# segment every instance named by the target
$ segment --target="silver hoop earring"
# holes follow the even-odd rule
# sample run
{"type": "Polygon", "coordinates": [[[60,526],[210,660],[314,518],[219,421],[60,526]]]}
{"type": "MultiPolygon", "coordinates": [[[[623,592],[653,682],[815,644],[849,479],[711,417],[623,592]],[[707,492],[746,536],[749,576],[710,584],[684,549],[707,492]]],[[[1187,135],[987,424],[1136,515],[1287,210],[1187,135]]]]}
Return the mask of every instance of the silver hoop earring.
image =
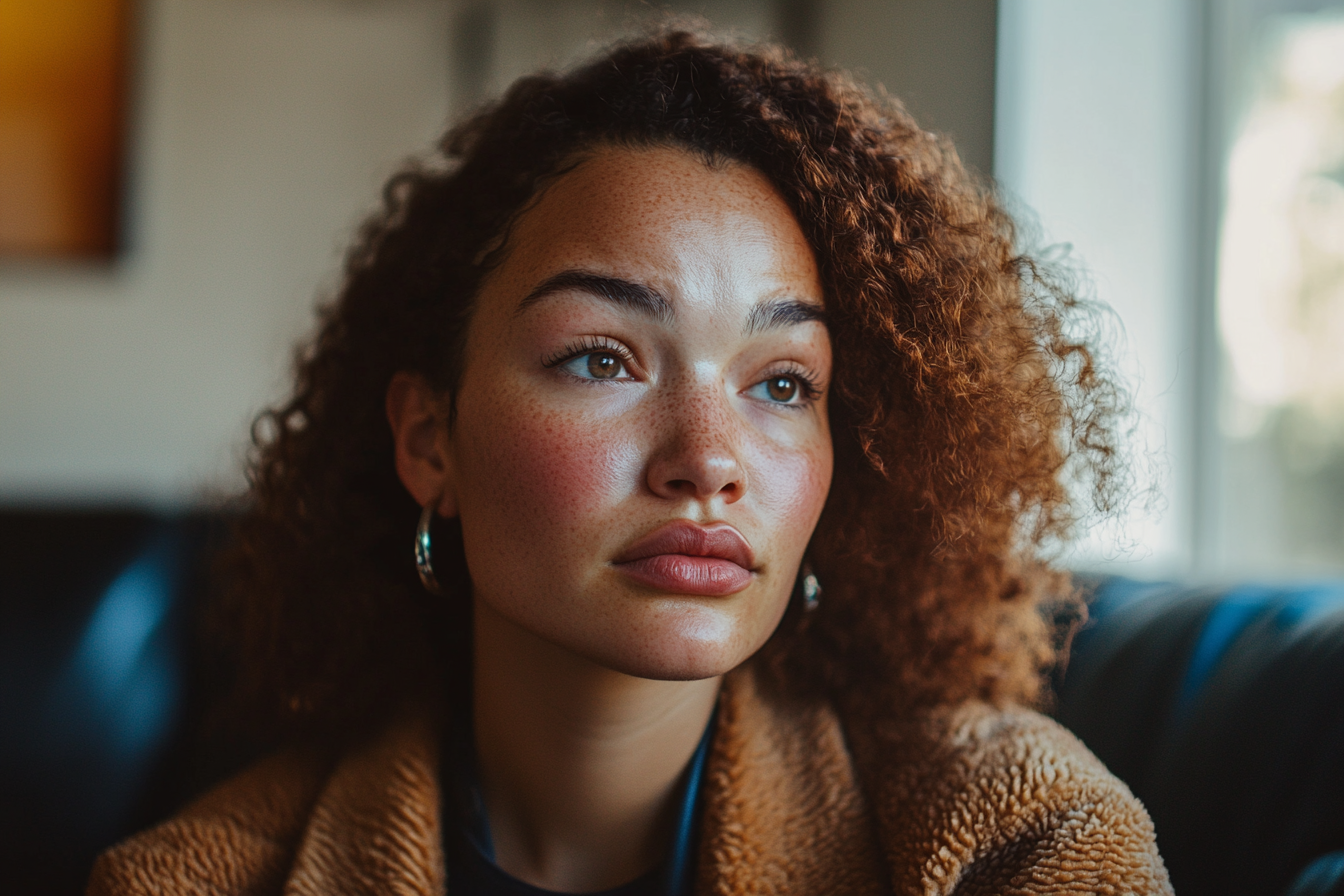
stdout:
{"type": "Polygon", "coordinates": [[[798,582],[796,588],[801,599],[804,612],[810,613],[816,610],[820,603],[822,589],[818,579],[811,567],[810,563],[804,560],[800,568],[798,582]]]}
{"type": "Polygon", "coordinates": [[[431,538],[430,527],[434,513],[434,504],[430,503],[423,506],[416,533],[414,549],[415,563],[420,580],[425,589],[432,594],[440,596],[441,590],[434,573],[431,556],[431,538]]]}

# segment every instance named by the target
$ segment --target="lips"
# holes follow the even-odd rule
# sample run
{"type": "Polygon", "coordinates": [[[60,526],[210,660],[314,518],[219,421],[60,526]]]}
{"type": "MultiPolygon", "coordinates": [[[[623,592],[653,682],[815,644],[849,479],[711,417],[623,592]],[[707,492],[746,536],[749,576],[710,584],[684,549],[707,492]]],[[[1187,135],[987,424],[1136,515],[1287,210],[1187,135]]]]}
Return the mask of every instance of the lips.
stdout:
{"type": "Polygon", "coordinates": [[[727,525],[704,527],[685,521],[678,521],[663,526],[638,541],[612,562],[619,570],[638,583],[660,591],[693,595],[724,596],[743,590],[751,583],[754,556],[750,546],[737,530],[727,525]]]}

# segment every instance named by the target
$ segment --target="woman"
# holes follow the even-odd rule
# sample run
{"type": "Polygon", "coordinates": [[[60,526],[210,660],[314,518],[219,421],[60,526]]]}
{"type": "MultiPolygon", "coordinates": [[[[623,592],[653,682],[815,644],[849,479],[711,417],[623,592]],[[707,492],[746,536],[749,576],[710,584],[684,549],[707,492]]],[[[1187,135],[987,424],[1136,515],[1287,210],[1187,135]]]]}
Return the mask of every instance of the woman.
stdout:
{"type": "Polygon", "coordinates": [[[1025,707],[1042,700],[1041,674],[1056,660],[1048,617],[1077,613],[1066,579],[1037,560],[1041,543],[1066,533],[1074,515],[1064,480],[1089,477],[1103,503],[1113,486],[1114,390],[1095,372],[1087,345],[1067,337],[1078,304],[1015,252],[1012,223],[940,140],[920,130],[896,104],[778,53],[714,46],[686,33],[658,33],[563,76],[533,76],[446,136],[440,158],[397,175],[349,258],[345,285],[301,364],[294,399],[262,421],[226,629],[240,658],[239,706],[297,744],[222,785],[172,820],[108,852],[96,868],[90,892],[819,893],[1168,892],[1145,811],[1074,737],[1025,707]]]}

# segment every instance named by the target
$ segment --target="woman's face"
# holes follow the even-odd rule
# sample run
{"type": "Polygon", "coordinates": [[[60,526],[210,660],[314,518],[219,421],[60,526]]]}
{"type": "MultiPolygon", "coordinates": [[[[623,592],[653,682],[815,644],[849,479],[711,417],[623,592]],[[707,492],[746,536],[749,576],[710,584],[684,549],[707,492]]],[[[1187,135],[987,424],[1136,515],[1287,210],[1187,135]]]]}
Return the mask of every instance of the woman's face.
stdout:
{"type": "Polygon", "coordinates": [[[720,675],[750,657],[773,632],[787,604],[802,556],[823,507],[833,472],[826,399],[832,358],[815,258],[788,206],[763,174],[734,162],[713,168],[681,149],[601,148],[554,181],[515,222],[502,263],[485,280],[468,334],[464,372],[449,440],[449,497],[459,513],[475,598],[511,624],[608,668],[646,678],[687,680],[720,675]]]}

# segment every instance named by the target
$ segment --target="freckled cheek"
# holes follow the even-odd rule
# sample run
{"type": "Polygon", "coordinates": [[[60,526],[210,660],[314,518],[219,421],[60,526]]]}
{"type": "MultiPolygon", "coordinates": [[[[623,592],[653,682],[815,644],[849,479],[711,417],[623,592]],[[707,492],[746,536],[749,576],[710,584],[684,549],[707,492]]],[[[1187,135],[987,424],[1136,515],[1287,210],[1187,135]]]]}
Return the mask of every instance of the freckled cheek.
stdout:
{"type": "Polygon", "coordinates": [[[829,445],[809,449],[761,451],[754,460],[753,489],[763,513],[770,517],[775,530],[792,543],[805,544],[808,539],[824,504],[830,487],[832,460],[829,445]]]}
{"type": "Polygon", "coordinates": [[[464,470],[468,489],[486,488],[496,516],[502,511],[516,534],[563,531],[600,519],[636,487],[641,453],[622,427],[537,408],[493,417],[489,439],[477,440],[473,453],[479,473],[464,470]]]}

